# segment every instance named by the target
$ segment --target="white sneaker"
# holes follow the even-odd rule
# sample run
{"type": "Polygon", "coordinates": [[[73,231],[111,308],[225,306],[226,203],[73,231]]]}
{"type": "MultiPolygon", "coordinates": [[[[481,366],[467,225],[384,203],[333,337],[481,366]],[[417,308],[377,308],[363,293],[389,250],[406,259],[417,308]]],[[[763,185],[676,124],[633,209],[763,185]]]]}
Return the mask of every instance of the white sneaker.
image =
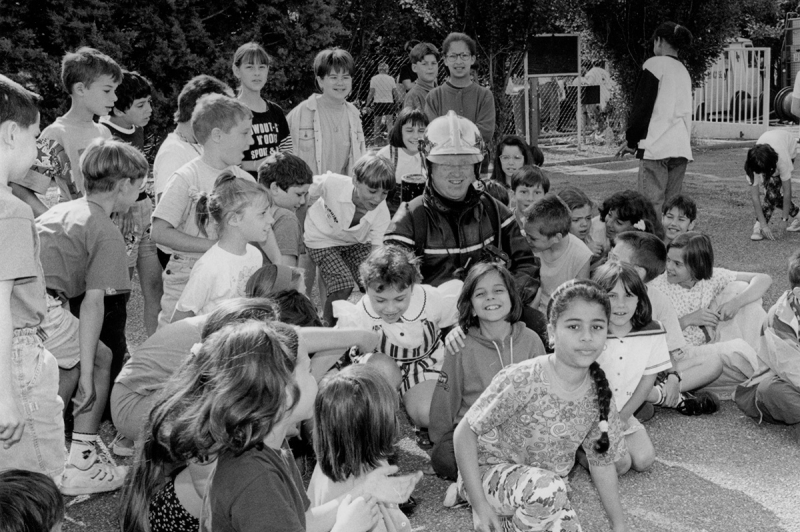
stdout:
{"type": "Polygon", "coordinates": [[[107,492],[117,490],[121,488],[128,470],[127,466],[117,466],[107,455],[98,453],[95,445],[87,458],[88,467],[84,469],[68,462],[62,477],[62,482],[60,490],[63,495],[72,496],[107,492]]]}
{"type": "Polygon", "coordinates": [[[761,232],[761,227],[760,222],[756,221],[753,227],[753,232],[750,238],[753,241],[758,241],[763,240],[763,236],[761,232]]]}
{"type": "Polygon", "coordinates": [[[444,496],[443,506],[450,508],[454,507],[459,501],[457,486],[457,483],[453,482],[448,486],[445,497],[444,496]]]}
{"type": "Polygon", "coordinates": [[[800,219],[796,218],[794,218],[791,223],[786,229],[786,231],[791,232],[800,232],[800,219]]]}
{"type": "Polygon", "coordinates": [[[134,442],[118,433],[112,442],[110,448],[113,453],[118,456],[127,457],[133,456],[135,451],[134,442]]]}

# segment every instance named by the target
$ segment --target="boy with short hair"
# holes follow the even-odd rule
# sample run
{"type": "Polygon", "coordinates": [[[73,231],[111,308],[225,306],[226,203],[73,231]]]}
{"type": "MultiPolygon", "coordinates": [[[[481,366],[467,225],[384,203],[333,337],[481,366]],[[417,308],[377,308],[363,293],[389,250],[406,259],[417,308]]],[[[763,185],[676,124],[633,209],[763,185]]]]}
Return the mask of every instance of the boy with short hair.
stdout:
{"type": "Polygon", "coordinates": [[[467,118],[477,126],[486,145],[491,145],[495,127],[495,102],[491,91],[472,81],[470,74],[471,66],[476,62],[476,42],[464,33],[450,33],[445,39],[442,45],[442,50],[449,72],[448,80],[442,85],[431,90],[426,97],[425,112],[430,122],[440,116],[444,116],[449,110],[453,110],[460,116],[467,118]]]}
{"type": "Polygon", "coordinates": [[[680,234],[694,230],[695,222],[697,215],[697,208],[696,204],[692,198],[685,195],[679,194],[668,199],[662,206],[662,222],[665,232],[664,244],[668,244],[680,234]]]}
{"type": "MultiPolygon", "coordinates": [[[[185,164],[173,174],[153,214],[152,237],[156,243],[166,247],[171,256],[162,276],[163,294],[157,327],[162,327],[169,322],[195,263],[217,240],[217,231],[214,224],[209,224],[202,232],[196,221],[196,204],[200,194],[212,192],[216,178],[226,170],[243,179],[255,181],[251,175],[237,166],[242,161],[244,152],[252,143],[252,111],[237,99],[218,94],[205,95],[199,100],[192,115],[192,127],[195,138],[204,148],[201,156],[185,164]]],[[[260,245],[273,263],[280,263],[281,259],[274,233],[270,232],[268,240],[260,245]]]]}
{"type": "Polygon", "coordinates": [[[525,223],[524,211],[545,195],[549,193],[550,184],[549,179],[545,173],[538,167],[530,165],[526,165],[521,168],[512,175],[511,188],[514,200],[514,207],[512,210],[521,229],[525,227],[525,223]]]}
{"type": "Polygon", "coordinates": [[[797,143],[794,135],[791,131],[774,129],[766,132],[760,136],[755,145],[748,152],[744,167],[751,193],[751,200],[756,216],[756,220],[750,240],[759,241],[766,237],[770,240],[776,239],[768,225],[768,223],[775,209],[781,209],[782,213],[780,228],[792,232],[800,231],[800,219],[796,218],[800,209],[792,203],[791,180],[794,162],[797,151],[797,143]],[[763,206],[760,199],[760,184],[764,185],[765,195],[763,206]],[[762,179],[756,180],[754,174],[760,174],[762,179]],[[787,228],[786,225],[791,218],[795,218],[787,228]]]}
{"type": "MultiPolygon", "coordinates": [[[[61,79],[64,89],[71,97],[71,105],[68,112],[42,131],[39,140],[40,150],[47,158],[56,157],[62,152],[66,155],[66,161],[61,157],[60,174],[32,171],[12,181],[12,189],[17,196],[31,206],[36,216],[48,209],[35,194],[45,195],[53,179],[59,189],[60,202],[66,202],[84,195],[83,176],[80,169],[80,155],[95,138],[111,138],[111,133],[103,126],[92,121],[95,115],[105,116],[112,112],[116,101],[115,91],[122,78],[122,70],[113,59],[92,48],[82,47],[75,52],[66,54],[62,61],[61,79]]],[[[56,166],[45,161],[42,167],[56,166]]]]}
{"type": "Polygon", "coordinates": [[[23,177],[36,157],[36,138],[39,132],[39,115],[37,104],[41,98],[0,74],[0,248],[14,252],[13,260],[0,260],[0,470],[19,468],[44,473],[60,483],[64,465],[64,428],[62,416],[63,403],[58,395],[58,367],[55,359],[43,346],[41,324],[46,313],[45,284],[39,255],[40,245],[31,208],[13,195],[7,184],[10,179],[23,177]]]}
{"type": "Polygon", "coordinates": [[[111,491],[121,488],[128,468],[107,463],[98,456],[97,434],[114,376],[111,358],[101,345],[118,346],[125,352],[124,326],[109,315],[107,296],[129,294],[130,287],[124,238],[111,219],[111,214],[128,211],[136,200],[142,183],[148,174],[149,166],[143,154],[131,145],[113,139],[97,139],[86,149],[80,160],[86,196],[54,206],[37,219],[36,226],[42,242],[41,258],[49,297],[45,331],[49,335],[45,343],[56,357],[61,368],[61,390],[69,398],[78,383],[72,444],[61,488],[66,496],[111,491]],[[69,316],[68,308],[79,320],[69,316]]]}
{"type": "Polygon", "coordinates": [[[51,478],[41,473],[16,469],[11,469],[0,474],[0,522],[3,532],[60,532],[65,516],[65,507],[63,498],[56,485],[51,478]]]}
{"type": "MultiPolygon", "coordinates": [[[[155,245],[150,237],[150,229],[153,204],[146,191],[148,183],[144,182],[137,201],[128,213],[115,217],[115,222],[123,229],[127,248],[129,272],[132,276],[134,268],[138,268],[139,280],[144,301],[143,320],[148,337],[156,331],[161,294],[161,268],[158,261],[155,245]]],[[[123,71],[123,79],[116,91],[117,97],[113,114],[108,117],[101,117],[100,123],[107,127],[113,137],[127,142],[143,152],[145,145],[144,128],[150,120],[151,112],[152,86],[148,80],[136,72],[123,71]]]]}
{"type": "Polygon", "coordinates": [[[303,229],[296,215],[297,209],[305,205],[310,187],[313,183],[313,175],[308,165],[301,159],[295,155],[284,153],[278,153],[267,158],[260,168],[258,175],[258,181],[269,190],[275,205],[273,217],[273,231],[285,265],[294,267],[298,266],[299,258],[306,252],[303,240],[303,229]]]}
{"type": "Polygon", "coordinates": [[[434,87],[438,76],[439,58],[439,51],[433,44],[425,42],[426,43],[420,43],[413,47],[409,55],[410,62],[412,71],[417,74],[417,78],[410,90],[406,94],[403,103],[403,107],[415,108],[425,111],[426,98],[428,94],[434,87]]]}
{"type": "Polygon", "coordinates": [[[541,261],[540,277],[541,285],[532,306],[546,316],[548,304],[552,295],[558,286],[571,279],[588,279],[592,253],[583,241],[570,233],[571,221],[571,211],[564,201],[554,194],[547,194],[524,211],[525,223],[523,233],[535,254],[541,261]]]}

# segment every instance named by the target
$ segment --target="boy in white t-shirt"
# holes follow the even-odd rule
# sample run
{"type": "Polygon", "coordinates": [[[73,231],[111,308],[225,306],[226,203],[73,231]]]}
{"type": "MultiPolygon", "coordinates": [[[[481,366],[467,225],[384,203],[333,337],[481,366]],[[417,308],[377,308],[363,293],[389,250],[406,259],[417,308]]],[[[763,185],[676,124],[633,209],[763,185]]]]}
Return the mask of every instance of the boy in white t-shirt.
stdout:
{"type": "Polygon", "coordinates": [[[757,218],[750,239],[757,242],[765,237],[770,240],[776,239],[768,225],[775,208],[782,210],[780,229],[792,232],[800,231],[800,221],[796,217],[800,209],[792,203],[791,180],[797,148],[797,142],[793,131],[775,129],[766,132],[759,137],[755,146],[748,151],[744,167],[750,187],[752,204],[757,218]],[[765,195],[763,205],[760,198],[760,184],[764,185],[765,195]],[[761,174],[761,180],[755,180],[755,174],[761,174]],[[795,218],[788,227],[786,226],[791,218],[795,218]]]}
{"type": "Polygon", "coordinates": [[[396,186],[393,167],[390,161],[380,156],[368,154],[358,160],[354,168],[355,178],[331,173],[314,177],[314,183],[310,189],[310,205],[305,220],[304,239],[308,254],[317,267],[327,290],[320,295],[324,302],[323,317],[329,326],[335,325],[332,307],[333,301],[347,299],[359,277],[358,268],[373,249],[382,245],[384,234],[390,222],[389,211],[385,201],[387,196],[396,186]]]}
{"type": "Polygon", "coordinates": [[[583,241],[570,233],[571,221],[571,211],[564,201],[554,194],[547,194],[523,212],[524,224],[522,231],[534,253],[541,261],[540,277],[541,285],[532,306],[547,316],[547,307],[552,294],[562,283],[572,279],[588,279],[592,253],[583,241]]]}

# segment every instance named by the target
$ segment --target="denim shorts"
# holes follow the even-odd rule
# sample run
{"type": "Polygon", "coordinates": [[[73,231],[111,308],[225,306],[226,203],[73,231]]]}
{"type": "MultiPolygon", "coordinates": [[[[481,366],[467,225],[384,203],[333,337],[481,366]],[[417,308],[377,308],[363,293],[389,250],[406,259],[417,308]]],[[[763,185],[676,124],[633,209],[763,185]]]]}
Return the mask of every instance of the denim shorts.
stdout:
{"type": "Polygon", "coordinates": [[[15,468],[40,472],[48,475],[60,486],[61,478],[65,465],[65,445],[63,416],[63,403],[58,394],[58,385],[59,373],[56,360],[44,347],[40,335],[41,329],[16,329],[13,335],[11,368],[12,376],[12,391],[25,424],[22,439],[7,450],[0,444],[0,470],[15,468]]]}
{"type": "Polygon", "coordinates": [[[46,336],[44,347],[56,358],[59,368],[66,370],[74,368],[80,361],[79,320],[67,309],[63,305],[61,301],[47,294],[47,314],[41,326],[46,336]]]}

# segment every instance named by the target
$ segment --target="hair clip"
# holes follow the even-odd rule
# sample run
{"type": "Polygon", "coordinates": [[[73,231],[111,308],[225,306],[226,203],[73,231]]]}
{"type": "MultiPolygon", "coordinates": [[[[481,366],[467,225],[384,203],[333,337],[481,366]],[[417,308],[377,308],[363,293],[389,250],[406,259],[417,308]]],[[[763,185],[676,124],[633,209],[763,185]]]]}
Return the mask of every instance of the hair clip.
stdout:
{"type": "Polygon", "coordinates": [[[645,231],[646,228],[644,220],[641,219],[634,224],[633,223],[633,227],[641,231],[645,231]]]}
{"type": "Polygon", "coordinates": [[[609,430],[608,420],[601,420],[598,425],[598,429],[599,428],[601,432],[607,433],[609,430]]]}
{"type": "Polygon", "coordinates": [[[198,343],[193,344],[193,345],[190,350],[191,357],[192,356],[198,356],[203,346],[203,344],[198,342],[198,343]]]}

